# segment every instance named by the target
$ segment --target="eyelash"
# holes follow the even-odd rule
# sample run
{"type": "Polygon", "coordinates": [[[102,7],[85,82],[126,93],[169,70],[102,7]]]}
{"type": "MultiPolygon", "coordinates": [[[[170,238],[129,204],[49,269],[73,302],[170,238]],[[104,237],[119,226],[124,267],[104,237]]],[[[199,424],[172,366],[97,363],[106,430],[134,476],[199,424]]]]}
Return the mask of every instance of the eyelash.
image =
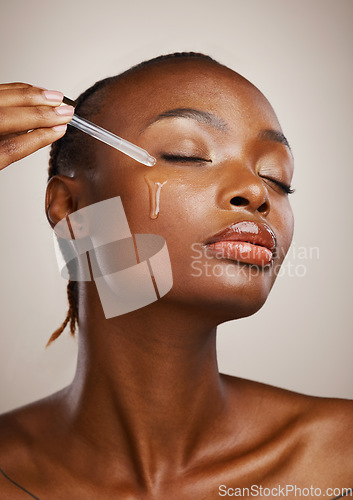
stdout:
{"type": "MultiPolygon", "coordinates": [[[[182,156],[176,155],[162,154],[161,157],[166,160],[169,161],[180,162],[178,163],[197,162],[199,163],[204,162],[212,162],[212,160],[208,160],[200,157],[192,156],[182,156]]],[[[289,186],[277,180],[263,176],[259,176],[272,182],[278,186],[287,194],[291,194],[295,192],[295,189],[293,189],[289,186]]]]}
{"type": "Polygon", "coordinates": [[[161,157],[166,160],[171,161],[183,163],[190,162],[212,162],[212,160],[208,160],[204,158],[193,156],[182,156],[176,155],[162,154],[161,157]]]}
{"type": "Polygon", "coordinates": [[[294,193],[295,191],[296,190],[287,185],[277,180],[264,176],[259,176],[262,178],[270,181],[279,186],[285,193],[290,194],[294,193]]]}

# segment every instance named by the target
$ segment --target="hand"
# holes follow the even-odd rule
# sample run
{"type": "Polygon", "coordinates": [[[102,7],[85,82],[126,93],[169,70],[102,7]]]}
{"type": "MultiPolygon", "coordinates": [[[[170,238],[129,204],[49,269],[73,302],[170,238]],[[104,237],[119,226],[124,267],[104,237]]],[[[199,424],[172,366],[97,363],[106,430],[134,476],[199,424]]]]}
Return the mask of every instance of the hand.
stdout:
{"type": "Polygon", "coordinates": [[[57,140],[65,134],[68,123],[71,119],[75,109],[71,106],[61,105],[63,97],[61,92],[46,90],[23,83],[10,83],[8,84],[0,84],[0,170],[57,140]]]}

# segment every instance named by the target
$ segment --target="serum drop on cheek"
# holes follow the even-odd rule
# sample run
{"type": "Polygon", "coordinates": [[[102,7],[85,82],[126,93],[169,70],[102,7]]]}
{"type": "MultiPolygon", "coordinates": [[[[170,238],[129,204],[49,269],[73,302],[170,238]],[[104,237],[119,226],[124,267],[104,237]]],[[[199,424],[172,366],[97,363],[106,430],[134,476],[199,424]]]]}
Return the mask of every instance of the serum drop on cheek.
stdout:
{"type": "Polygon", "coordinates": [[[160,208],[160,196],[162,187],[168,182],[164,181],[163,183],[155,181],[149,179],[147,175],[145,175],[144,178],[148,186],[149,191],[150,207],[150,218],[155,219],[158,217],[160,208]]]}

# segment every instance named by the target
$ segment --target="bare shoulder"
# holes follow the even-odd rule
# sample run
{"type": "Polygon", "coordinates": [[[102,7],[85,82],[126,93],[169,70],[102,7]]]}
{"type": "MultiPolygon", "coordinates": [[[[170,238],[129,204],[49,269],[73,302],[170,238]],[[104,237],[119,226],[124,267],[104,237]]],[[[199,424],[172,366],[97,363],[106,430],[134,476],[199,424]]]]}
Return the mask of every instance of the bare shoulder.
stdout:
{"type": "Polygon", "coordinates": [[[62,391],[59,392],[37,401],[0,415],[0,468],[2,472],[0,474],[0,486],[1,498],[21,498],[21,490],[12,483],[9,478],[22,484],[26,482],[26,477],[33,477],[38,473],[37,468],[37,464],[40,459],[40,455],[43,443],[53,431],[53,426],[57,425],[56,416],[61,400],[62,391]]]}
{"type": "Polygon", "coordinates": [[[55,416],[55,411],[56,413],[62,403],[66,388],[49,396],[7,412],[0,415],[0,444],[1,442],[0,453],[6,443],[14,440],[29,441],[35,440],[36,434],[40,435],[49,424],[55,416]]]}
{"type": "Polygon", "coordinates": [[[308,400],[300,421],[300,440],[302,451],[299,461],[306,472],[306,482],[313,481],[326,488],[353,488],[353,401],[337,398],[303,397],[308,400]]]}
{"type": "MultiPolygon", "coordinates": [[[[329,455],[332,458],[328,461],[334,460],[342,464],[346,463],[350,471],[353,471],[353,401],[344,399],[334,398],[312,398],[312,402],[305,416],[305,424],[304,429],[310,436],[310,440],[313,451],[320,457],[327,460],[329,455]]],[[[351,472],[352,478],[352,487],[353,485],[353,472],[351,472]]]]}
{"type": "Polygon", "coordinates": [[[334,398],[315,397],[260,383],[233,377],[228,377],[227,383],[232,390],[237,391],[236,387],[242,386],[244,399],[248,412],[256,421],[256,425],[262,432],[264,437],[278,436],[282,428],[289,447],[293,444],[291,455],[296,468],[308,469],[313,474],[317,472],[318,476],[337,477],[344,478],[342,482],[349,482],[348,486],[353,487],[353,400],[334,398]]]}

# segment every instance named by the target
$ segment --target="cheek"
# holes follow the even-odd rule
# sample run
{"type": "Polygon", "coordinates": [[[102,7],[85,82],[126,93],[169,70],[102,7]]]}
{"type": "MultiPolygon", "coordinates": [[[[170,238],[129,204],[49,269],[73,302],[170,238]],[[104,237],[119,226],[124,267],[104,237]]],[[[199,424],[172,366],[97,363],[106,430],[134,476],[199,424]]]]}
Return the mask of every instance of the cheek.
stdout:
{"type": "Polygon", "coordinates": [[[188,277],[190,270],[190,257],[193,243],[204,240],[205,234],[214,232],[211,227],[214,223],[210,204],[205,202],[206,194],[195,189],[195,184],[188,179],[179,172],[157,170],[151,169],[148,173],[143,172],[133,185],[126,182],[121,195],[124,207],[131,231],[136,234],[141,233],[149,233],[161,235],[166,241],[171,262],[174,280],[174,287],[182,287],[181,283],[188,277]]]}
{"type": "Polygon", "coordinates": [[[149,170],[143,169],[138,174],[124,179],[117,188],[114,195],[120,195],[132,230],[136,232],[148,232],[162,235],[167,239],[175,240],[174,235],[178,238],[193,226],[193,214],[200,205],[200,198],[192,182],[188,180],[178,171],[155,168],[149,170]]]}

